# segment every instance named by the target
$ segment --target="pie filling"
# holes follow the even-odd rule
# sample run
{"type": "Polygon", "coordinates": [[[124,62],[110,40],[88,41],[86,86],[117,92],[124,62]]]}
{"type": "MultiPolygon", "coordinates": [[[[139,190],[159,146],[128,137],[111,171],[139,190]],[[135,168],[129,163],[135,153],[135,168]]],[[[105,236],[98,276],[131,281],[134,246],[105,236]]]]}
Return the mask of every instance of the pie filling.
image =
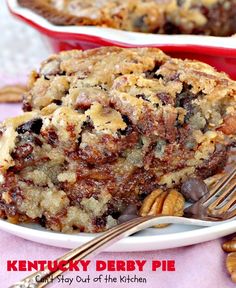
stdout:
{"type": "Polygon", "coordinates": [[[235,100],[236,96],[236,83],[223,73],[219,73],[209,65],[195,61],[170,58],[158,49],[150,48],[124,49],[112,47],[83,52],[75,50],[54,55],[44,62],[38,72],[33,72],[30,79],[30,88],[24,97],[24,108],[26,112],[20,116],[6,120],[0,128],[0,216],[12,222],[36,222],[47,228],[55,231],[70,232],[74,231],[97,232],[103,231],[117,224],[117,218],[131,205],[139,211],[145,198],[156,189],[168,190],[173,188],[179,190],[183,182],[192,177],[203,180],[221,171],[226,164],[229,148],[235,144],[236,126],[235,100]]]}
{"type": "Polygon", "coordinates": [[[35,0],[31,1],[25,0],[18,0],[20,5],[33,10],[53,23],[57,25],[88,25],[108,27],[129,31],[149,33],[166,34],[201,34],[217,36],[228,36],[233,35],[236,31],[235,16],[236,18],[236,0],[142,0],[129,0],[125,1],[119,0],[61,0],[35,0]]]}

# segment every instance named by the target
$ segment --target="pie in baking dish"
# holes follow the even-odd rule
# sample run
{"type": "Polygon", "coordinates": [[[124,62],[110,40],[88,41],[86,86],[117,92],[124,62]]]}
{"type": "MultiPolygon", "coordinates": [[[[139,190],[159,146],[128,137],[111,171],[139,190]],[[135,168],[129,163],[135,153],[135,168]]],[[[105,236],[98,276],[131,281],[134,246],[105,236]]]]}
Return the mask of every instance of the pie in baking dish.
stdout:
{"type": "Polygon", "coordinates": [[[18,0],[19,4],[32,10],[41,15],[56,25],[87,25],[107,27],[130,31],[151,33],[168,34],[201,34],[217,36],[226,36],[233,35],[236,31],[236,26],[235,22],[236,14],[236,0],[128,0],[126,1],[120,0],[34,0],[30,1],[26,0],[18,0]]]}

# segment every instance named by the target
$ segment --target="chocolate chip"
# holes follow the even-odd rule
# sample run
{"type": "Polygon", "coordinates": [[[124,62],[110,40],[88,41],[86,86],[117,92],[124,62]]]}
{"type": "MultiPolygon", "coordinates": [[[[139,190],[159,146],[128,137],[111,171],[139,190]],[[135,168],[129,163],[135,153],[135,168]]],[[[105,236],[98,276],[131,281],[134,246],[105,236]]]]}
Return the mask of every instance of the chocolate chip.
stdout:
{"type": "Polygon", "coordinates": [[[138,217],[137,215],[121,215],[118,219],[118,224],[121,224],[128,221],[138,217]]]}
{"type": "Polygon", "coordinates": [[[54,102],[52,103],[54,103],[59,106],[63,105],[62,104],[62,101],[57,99],[56,99],[52,101],[54,102]]]}
{"type": "Polygon", "coordinates": [[[127,215],[137,215],[137,209],[136,205],[128,205],[123,212],[122,215],[126,214],[127,215]]]}
{"type": "Polygon", "coordinates": [[[111,215],[114,219],[118,219],[118,218],[121,214],[119,210],[118,212],[117,206],[116,204],[108,203],[107,206],[107,210],[104,215],[106,216],[111,215]]]}
{"type": "Polygon", "coordinates": [[[147,191],[144,191],[137,196],[139,196],[139,200],[143,201],[149,194],[151,192],[147,191]]]}
{"type": "Polygon", "coordinates": [[[204,181],[199,178],[190,178],[183,182],[183,183],[181,187],[181,192],[187,201],[194,202],[195,202],[202,198],[207,192],[208,194],[208,188],[204,181]]]}
{"type": "Polygon", "coordinates": [[[128,205],[119,217],[118,220],[117,218],[119,224],[123,223],[130,220],[138,217],[138,213],[136,205],[128,205]]]}
{"type": "Polygon", "coordinates": [[[45,216],[43,214],[41,218],[39,218],[39,223],[42,227],[46,227],[46,223],[47,221],[45,216]]]}
{"type": "Polygon", "coordinates": [[[31,120],[23,124],[17,128],[18,135],[19,134],[23,134],[27,132],[35,133],[36,134],[40,134],[40,131],[43,124],[43,122],[41,118],[37,118],[32,120],[31,120]]]}
{"type": "Polygon", "coordinates": [[[187,115],[185,117],[187,121],[193,113],[193,110],[192,101],[195,97],[194,98],[191,92],[184,92],[182,93],[177,95],[176,102],[176,106],[179,107],[183,108],[187,111],[187,115]]]}
{"type": "Polygon", "coordinates": [[[141,93],[143,94],[137,94],[136,97],[137,98],[139,99],[140,98],[144,100],[146,100],[145,95],[146,94],[141,93]]]}
{"type": "Polygon", "coordinates": [[[165,32],[165,34],[171,34],[169,35],[176,34],[181,34],[181,31],[179,27],[173,23],[167,21],[164,25],[163,28],[163,29],[165,32]]]}
{"type": "Polygon", "coordinates": [[[145,71],[145,75],[147,79],[159,79],[164,77],[161,75],[157,75],[156,73],[157,71],[160,67],[162,63],[158,62],[156,62],[154,68],[151,70],[145,71]]]}
{"type": "Polygon", "coordinates": [[[131,134],[131,133],[133,130],[132,123],[130,119],[125,115],[122,115],[122,118],[125,123],[126,123],[127,127],[124,129],[123,130],[119,129],[118,131],[120,135],[126,136],[130,134],[131,134]]]}
{"type": "Polygon", "coordinates": [[[185,84],[181,93],[177,94],[176,99],[175,107],[180,107],[185,109],[187,113],[186,113],[184,122],[187,123],[188,123],[190,118],[194,113],[194,111],[193,100],[197,98],[200,94],[194,94],[190,91],[191,87],[191,86],[185,84]]]}
{"type": "MultiPolygon", "coordinates": [[[[235,140],[231,140],[233,141],[229,144],[229,146],[234,148],[235,146],[236,148],[236,141],[235,140]]],[[[0,132],[0,137],[1,135],[1,130],[0,132]]]]}
{"type": "Polygon", "coordinates": [[[122,118],[124,122],[125,122],[127,126],[131,126],[132,125],[132,121],[130,120],[128,116],[124,115],[122,115],[122,118]]]}

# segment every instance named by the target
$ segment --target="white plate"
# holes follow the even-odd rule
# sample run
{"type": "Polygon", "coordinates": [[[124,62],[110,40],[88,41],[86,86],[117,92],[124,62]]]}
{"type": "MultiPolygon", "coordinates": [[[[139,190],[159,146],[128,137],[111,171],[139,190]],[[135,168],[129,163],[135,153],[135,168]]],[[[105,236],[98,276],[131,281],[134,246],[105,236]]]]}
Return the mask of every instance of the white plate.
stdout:
{"type": "MultiPolygon", "coordinates": [[[[211,227],[198,227],[194,226],[172,225],[166,228],[160,229],[150,228],[127,238],[123,239],[110,247],[106,251],[118,252],[133,251],[146,251],[151,250],[172,248],[185,246],[215,239],[236,232],[236,220],[221,224],[211,227]]],[[[53,246],[67,248],[74,248],[94,238],[96,234],[81,233],[75,234],[67,234],[51,232],[35,224],[19,225],[12,224],[0,219],[0,229],[28,240],[53,246]]]]}

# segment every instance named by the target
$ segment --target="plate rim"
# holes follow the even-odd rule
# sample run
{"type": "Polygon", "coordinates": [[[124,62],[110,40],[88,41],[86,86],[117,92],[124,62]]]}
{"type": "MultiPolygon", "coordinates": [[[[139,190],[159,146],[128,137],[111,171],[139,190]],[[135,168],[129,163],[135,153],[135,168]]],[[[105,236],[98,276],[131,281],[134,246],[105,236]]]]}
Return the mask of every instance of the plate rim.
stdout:
{"type": "MultiPolygon", "coordinates": [[[[236,232],[236,220],[232,220],[232,221],[208,227],[199,227],[199,229],[193,230],[156,235],[147,235],[141,236],[137,235],[124,238],[106,249],[104,250],[107,252],[131,252],[160,250],[187,246],[219,238],[236,232]]],[[[68,234],[44,230],[40,230],[11,223],[0,218],[0,230],[4,231],[24,239],[51,246],[63,248],[74,248],[93,239],[97,235],[88,233],[68,234]]]]}

